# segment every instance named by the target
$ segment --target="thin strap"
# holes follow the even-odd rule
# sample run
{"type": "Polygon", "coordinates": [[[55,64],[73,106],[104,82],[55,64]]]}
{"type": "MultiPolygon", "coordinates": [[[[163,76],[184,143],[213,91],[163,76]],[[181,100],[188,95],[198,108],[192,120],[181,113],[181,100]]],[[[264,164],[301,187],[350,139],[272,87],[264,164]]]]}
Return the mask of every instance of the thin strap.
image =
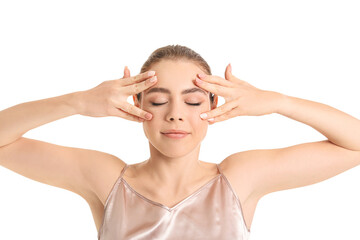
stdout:
{"type": "Polygon", "coordinates": [[[129,165],[125,163],[125,165],[121,172],[119,179],[120,177],[121,179],[126,170],[129,165]]]}
{"type": "Polygon", "coordinates": [[[220,168],[219,164],[216,164],[218,170],[221,175],[222,173],[222,172],[220,168]]]}

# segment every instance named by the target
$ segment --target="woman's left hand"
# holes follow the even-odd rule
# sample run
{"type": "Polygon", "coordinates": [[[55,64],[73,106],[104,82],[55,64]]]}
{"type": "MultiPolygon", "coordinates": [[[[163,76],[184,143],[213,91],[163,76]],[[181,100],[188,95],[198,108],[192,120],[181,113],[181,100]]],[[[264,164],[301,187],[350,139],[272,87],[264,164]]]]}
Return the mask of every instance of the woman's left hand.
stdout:
{"type": "Polygon", "coordinates": [[[216,95],[221,96],[225,99],[225,103],[223,105],[205,113],[208,115],[204,119],[214,118],[214,120],[209,122],[211,124],[229,119],[238,116],[259,116],[274,113],[276,112],[277,105],[284,95],[277,92],[258,89],[250,84],[235,77],[231,72],[231,67],[229,63],[225,71],[225,79],[214,75],[204,75],[204,78],[199,73],[195,80],[196,85],[216,95]],[[199,78],[203,81],[198,83],[199,78]]]}

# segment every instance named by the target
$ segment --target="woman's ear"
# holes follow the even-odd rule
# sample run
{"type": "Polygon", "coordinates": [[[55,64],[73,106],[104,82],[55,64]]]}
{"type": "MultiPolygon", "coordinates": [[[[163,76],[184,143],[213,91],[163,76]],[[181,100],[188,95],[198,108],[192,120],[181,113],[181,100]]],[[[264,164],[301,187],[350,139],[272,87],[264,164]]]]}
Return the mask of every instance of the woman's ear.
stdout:
{"type": "Polygon", "coordinates": [[[135,95],[133,95],[133,100],[136,107],[140,108],[140,105],[137,99],[137,96],[135,95]]]}
{"type": "Polygon", "coordinates": [[[217,106],[218,100],[218,96],[216,95],[214,95],[214,101],[211,107],[211,110],[216,108],[217,106]]]}

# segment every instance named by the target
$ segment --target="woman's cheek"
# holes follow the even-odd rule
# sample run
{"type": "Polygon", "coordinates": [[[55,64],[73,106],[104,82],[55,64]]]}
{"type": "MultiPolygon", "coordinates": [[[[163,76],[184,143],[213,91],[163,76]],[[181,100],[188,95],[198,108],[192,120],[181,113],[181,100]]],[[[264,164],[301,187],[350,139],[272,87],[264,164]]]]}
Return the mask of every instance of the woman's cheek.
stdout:
{"type": "Polygon", "coordinates": [[[201,113],[205,112],[207,111],[200,111],[199,113],[198,111],[195,115],[196,119],[195,117],[195,123],[200,126],[203,127],[203,126],[208,124],[207,121],[207,120],[202,119],[200,116],[201,113]]]}
{"type": "Polygon", "coordinates": [[[204,105],[206,106],[202,107],[201,108],[196,114],[197,114],[197,118],[203,123],[206,124],[208,123],[208,121],[201,118],[200,115],[200,114],[209,112],[210,111],[210,107],[204,107],[209,105],[205,104],[204,105]]]}

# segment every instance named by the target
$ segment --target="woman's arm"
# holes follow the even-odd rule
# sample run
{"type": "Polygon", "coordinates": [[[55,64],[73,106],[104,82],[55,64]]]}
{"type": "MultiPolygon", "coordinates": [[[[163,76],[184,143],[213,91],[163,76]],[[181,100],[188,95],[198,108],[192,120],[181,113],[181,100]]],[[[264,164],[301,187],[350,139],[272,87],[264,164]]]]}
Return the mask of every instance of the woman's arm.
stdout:
{"type": "Polygon", "coordinates": [[[214,118],[214,123],[238,116],[259,116],[267,114],[277,113],[306,124],[317,130],[328,138],[328,140],[300,144],[284,148],[252,150],[232,154],[224,160],[228,169],[232,169],[234,176],[240,176],[235,182],[241,182],[241,176],[245,176],[250,187],[247,196],[252,196],[258,199],[267,194],[272,192],[305,186],[325,180],[352,168],[360,165],[360,120],[328,105],[308,100],[285,95],[277,92],[258,89],[250,84],[233,76],[228,66],[226,73],[226,80],[217,76],[208,75],[201,77],[204,81],[197,84],[203,88],[217,95],[224,96],[226,103],[208,112],[204,119],[214,118]],[[243,175],[242,169],[247,169],[243,175]]]}
{"type": "Polygon", "coordinates": [[[143,122],[146,117],[147,112],[128,103],[127,98],[131,95],[139,93],[156,84],[156,76],[154,71],[150,71],[131,77],[129,69],[125,68],[124,73],[124,78],[120,79],[105,81],[93,88],[85,91],[79,91],[55,97],[34,101],[19,104],[11,107],[4,110],[0,111],[0,147],[6,145],[15,141],[28,131],[32,129],[45,124],[71,115],[80,114],[86,116],[96,117],[115,116],[138,122],[143,122]],[[155,81],[151,82],[153,78],[155,81]]]}
{"type": "Polygon", "coordinates": [[[16,105],[0,112],[0,165],[30,179],[61,188],[69,190],[78,194],[88,201],[94,202],[104,201],[108,189],[104,189],[104,183],[97,180],[110,177],[112,172],[115,179],[118,174],[115,167],[124,166],[124,162],[115,156],[98,151],[86,149],[67,147],[36,140],[22,137],[24,133],[31,129],[49,122],[75,114],[94,117],[111,116],[116,116],[131,120],[140,122],[139,116],[144,117],[147,112],[132,105],[126,101],[129,95],[143,91],[154,84],[147,79],[155,74],[146,72],[137,76],[103,82],[90,90],[76,92],[55,97],[16,105]]]}
{"type": "Polygon", "coordinates": [[[307,124],[317,130],[328,138],[328,140],[299,144],[283,148],[271,149],[252,150],[242,153],[235,153],[228,159],[234,159],[234,168],[240,168],[242,164],[249,164],[253,167],[252,171],[252,194],[258,198],[270,193],[283,190],[301,187],[317,183],[335,176],[343,172],[360,165],[360,140],[359,136],[360,128],[360,121],[354,117],[339,110],[318,102],[298,98],[281,94],[278,99],[274,98],[275,112],[283,115],[300,122],[307,124]],[[245,159],[252,159],[248,161],[245,159]]]}
{"type": "Polygon", "coordinates": [[[83,197],[87,202],[98,201],[92,180],[86,173],[92,172],[92,168],[98,167],[117,160],[115,156],[101,152],[85,149],[67,147],[36,140],[22,137],[22,135],[31,129],[55,120],[69,116],[77,113],[78,103],[78,92],[30,102],[22,103],[6,109],[0,112],[0,165],[27,178],[53,186],[69,190],[83,197]]]}
{"type": "Polygon", "coordinates": [[[282,95],[281,99],[277,103],[276,113],[277,113],[308,125],[312,127],[321,133],[329,139],[329,141],[343,148],[355,151],[360,151],[360,120],[348,114],[325,104],[291,96],[282,95]]]}
{"type": "Polygon", "coordinates": [[[78,114],[79,104],[78,98],[80,91],[50,98],[34,101],[22,103],[0,111],[0,147],[6,145],[15,141],[28,131],[32,129],[50,122],[72,115],[78,114]]]}

